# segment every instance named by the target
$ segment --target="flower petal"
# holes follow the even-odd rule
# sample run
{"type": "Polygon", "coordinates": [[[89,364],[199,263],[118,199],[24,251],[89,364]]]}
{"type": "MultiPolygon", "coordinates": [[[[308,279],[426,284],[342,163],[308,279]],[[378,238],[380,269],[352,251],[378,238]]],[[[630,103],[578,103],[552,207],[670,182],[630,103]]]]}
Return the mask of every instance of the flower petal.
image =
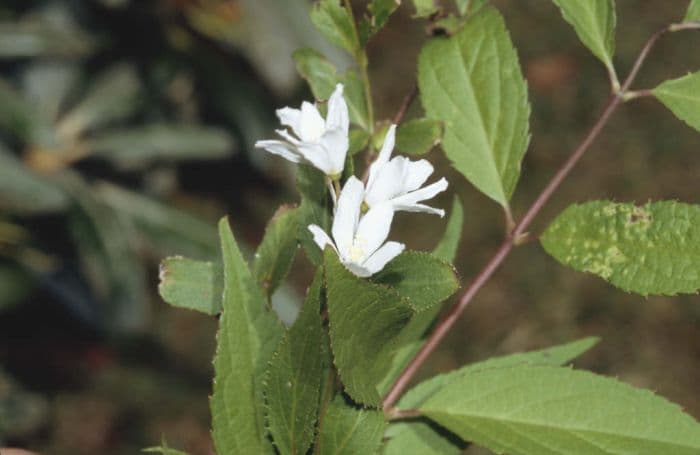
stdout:
{"type": "Polygon", "coordinates": [[[360,249],[364,252],[364,258],[371,256],[385,241],[389,233],[393,217],[394,211],[391,203],[382,203],[370,209],[359,221],[355,235],[353,246],[360,249]]]}
{"type": "Polygon", "coordinates": [[[330,160],[329,153],[323,145],[315,142],[300,142],[297,146],[298,153],[302,156],[315,167],[327,175],[332,175],[336,174],[334,162],[330,160]]]}
{"type": "Polygon", "coordinates": [[[353,243],[353,241],[358,224],[364,191],[364,187],[361,181],[352,175],[345,184],[338,198],[337,206],[332,227],[332,235],[339,253],[342,258],[348,258],[348,253],[353,243]]]}
{"type": "Polygon", "coordinates": [[[347,132],[337,128],[332,130],[327,130],[323,135],[320,142],[326,151],[328,160],[331,164],[327,175],[332,175],[341,174],[344,168],[348,149],[349,149],[349,140],[347,132]]]}
{"type": "Polygon", "coordinates": [[[337,250],[331,239],[328,235],[322,228],[317,225],[312,224],[307,227],[309,231],[313,234],[313,238],[314,242],[318,245],[321,250],[324,250],[326,245],[330,245],[337,253],[337,250]]]}
{"type": "Polygon", "coordinates": [[[276,140],[262,140],[255,143],[255,147],[264,149],[269,152],[280,156],[294,163],[300,163],[304,162],[303,156],[300,155],[296,148],[285,142],[276,140]]]}
{"type": "Polygon", "coordinates": [[[329,99],[328,104],[328,109],[325,126],[326,130],[339,129],[347,136],[349,129],[349,119],[348,108],[343,93],[344,88],[342,84],[337,84],[335,90],[329,99]]]}
{"type": "Polygon", "coordinates": [[[425,213],[437,215],[442,218],[445,214],[445,210],[435,208],[422,204],[415,203],[406,205],[402,204],[394,204],[395,211],[402,211],[418,213],[425,213]]]}
{"type": "Polygon", "coordinates": [[[406,159],[405,169],[406,173],[404,177],[403,188],[403,192],[406,193],[416,190],[422,186],[433,172],[434,169],[431,163],[424,159],[417,161],[411,161],[406,159]]]}
{"type": "Polygon", "coordinates": [[[376,159],[370,167],[367,182],[367,186],[370,187],[376,179],[380,169],[386,164],[388,163],[395,144],[395,139],[396,125],[391,125],[386,134],[382,148],[376,159]]]}
{"type": "Polygon", "coordinates": [[[376,173],[375,178],[371,184],[368,183],[367,189],[365,193],[365,201],[369,207],[373,207],[405,193],[403,189],[403,181],[405,180],[406,168],[406,163],[408,160],[403,157],[395,157],[394,159],[382,165],[376,173]]]}
{"type": "Polygon", "coordinates": [[[394,241],[391,241],[386,243],[371,255],[362,265],[365,268],[372,274],[376,273],[384,268],[385,265],[401,253],[405,249],[405,245],[394,241]]]}
{"type": "Polygon", "coordinates": [[[299,134],[301,114],[301,111],[298,109],[294,109],[289,107],[285,107],[277,110],[276,112],[281,124],[288,127],[292,129],[295,134],[299,134]]]}
{"type": "MultiPolygon", "coordinates": [[[[419,207],[412,209],[411,207],[417,206],[417,203],[433,197],[439,193],[445,191],[448,186],[448,183],[444,177],[438,181],[425,187],[395,198],[391,201],[396,210],[417,211],[424,211],[425,206],[419,207]]],[[[438,209],[430,209],[434,211],[438,209]]],[[[438,212],[430,212],[434,214],[438,212]]]]}
{"type": "Polygon", "coordinates": [[[301,112],[299,126],[297,133],[302,141],[311,142],[317,141],[322,135],[325,129],[325,123],[318,110],[314,105],[308,102],[304,101],[301,107],[301,112]]]}

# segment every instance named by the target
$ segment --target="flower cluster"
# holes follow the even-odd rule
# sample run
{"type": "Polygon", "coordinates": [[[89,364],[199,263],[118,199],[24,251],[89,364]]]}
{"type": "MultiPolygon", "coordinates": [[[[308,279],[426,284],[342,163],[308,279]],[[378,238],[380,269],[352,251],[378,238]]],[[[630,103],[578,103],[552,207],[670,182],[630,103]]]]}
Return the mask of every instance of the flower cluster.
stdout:
{"type": "MultiPolygon", "coordinates": [[[[432,184],[422,187],[433,172],[433,166],[426,160],[413,161],[403,156],[391,157],[395,143],[396,125],[392,125],[385,136],[383,145],[377,158],[370,166],[367,179],[364,183],[354,176],[349,177],[338,195],[333,185],[328,185],[335,205],[331,237],[318,225],[308,225],[318,247],[324,249],[327,245],[333,248],[346,268],[359,277],[368,277],[381,270],[390,261],[404,250],[405,244],[387,240],[395,211],[423,212],[444,216],[444,211],[421,203],[447,189],[448,184],[444,177],[432,184]]],[[[329,100],[325,121],[314,104],[304,102],[299,110],[287,107],[277,110],[280,121],[287,129],[276,130],[283,140],[266,140],[257,142],[256,146],[294,162],[308,164],[322,171],[331,182],[338,182],[342,173],[349,146],[349,119],[347,105],[343,96],[343,86],[339,83],[329,100]]]]}

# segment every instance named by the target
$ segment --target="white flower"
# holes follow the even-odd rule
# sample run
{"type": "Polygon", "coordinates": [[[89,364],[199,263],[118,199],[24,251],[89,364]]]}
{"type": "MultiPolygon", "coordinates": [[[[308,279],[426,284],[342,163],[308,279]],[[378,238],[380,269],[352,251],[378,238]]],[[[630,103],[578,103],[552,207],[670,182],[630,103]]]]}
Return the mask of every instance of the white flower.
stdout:
{"type": "Polygon", "coordinates": [[[284,129],[275,131],[285,140],[267,140],[257,141],[255,146],[261,148],[295,163],[303,163],[312,165],[331,177],[336,179],[342,173],[349,145],[348,133],[349,129],[349,119],[347,105],[343,96],[343,85],[339,83],[328,101],[328,109],[325,121],[316,107],[311,103],[304,101],[299,110],[288,107],[277,110],[277,114],[282,124],[290,129],[293,135],[284,129]]]}
{"type": "Polygon", "coordinates": [[[339,196],[332,228],[332,240],[318,225],[309,225],[308,228],[314,236],[314,240],[322,250],[328,244],[335,250],[344,266],[351,272],[360,277],[368,277],[381,270],[390,261],[402,252],[406,248],[403,244],[391,241],[384,243],[389,233],[394,211],[390,204],[378,204],[361,216],[361,206],[363,201],[364,187],[361,181],[352,175],[346,183],[339,196]]]}
{"type": "Polygon", "coordinates": [[[414,212],[424,212],[444,216],[444,210],[438,209],[418,203],[433,197],[447,188],[448,184],[445,178],[423,188],[420,188],[434,171],[433,167],[427,160],[412,161],[402,156],[397,156],[390,160],[390,156],[394,148],[396,125],[392,125],[387,132],[382,148],[377,158],[370,167],[364,201],[370,208],[388,201],[396,211],[400,210],[414,212]]]}

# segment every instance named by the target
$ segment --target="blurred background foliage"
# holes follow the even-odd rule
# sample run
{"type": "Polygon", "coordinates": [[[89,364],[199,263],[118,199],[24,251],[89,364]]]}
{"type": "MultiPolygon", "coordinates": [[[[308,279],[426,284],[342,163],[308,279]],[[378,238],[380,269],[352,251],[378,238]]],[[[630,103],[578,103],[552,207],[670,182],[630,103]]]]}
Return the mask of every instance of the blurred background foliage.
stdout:
{"type": "MultiPolygon", "coordinates": [[[[156,294],[158,260],[170,254],[217,260],[219,247],[213,222],[228,213],[238,236],[249,246],[259,242],[266,222],[280,204],[296,200],[292,172],[285,162],[253,149],[254,140],[271,136],[275,107],[295,104],[311,95],[297,74],[291,55],[296,48],[312,46],[343,70],[351,58],[322,40],[308,20],[308,0],[4,0],[0,6],[0,406],[0,441],[51,454],[132,454],[162,439],[195,455],[211,453],[208,408],[216,319],[164,306],[156,294]]],[[[533,244],[519,249],[481,294],[422,374],[426,376],[495,354],[546,346],[589,335],[600,335],[604,342],[578,364],[660,392],[699,418],[700,303],[695,296],[644,299],[617,291],[594,277],[563,269],[533,244]]],[[[586,51],[549,1],[493,0],[506,17],[528,79],[533,107],[533,140],[512,206],[519,215],[595,119],[608,93],[606,73],[586,51]]],[[[602,198],[640,202],[665,198],[697,203],[700,138],[651,99],[626,104],[542,216],[536,230],[571,202],[602,198]]],[[[392,17],[388,27],[370,41],[369,58],[378,120],[391,118],[415,82],[415,58],[426,35],[426,22],[414,20],[407,4],[392,17]]],[[[436,202],[447,209],[454,193],[465,201],[465,229],[456,266],[467,282],[501,242],[501,209],[468,186],[436,149],[429,157],[451,182],[451,189],[436,202]]],[[[618,0],[618,65],[624,74],[649,34],[682,16],[687,1],[618,0]]],[[[640,89],[700,68],[699,34],[691,33],[665,38],[642,73],[640,89]]],[[[290,319],[312,276],[311,266],[299,256],[289,282],[274,295],[277,308],[290,319]]],[[[426,216],[418,230],[397,215],[396,236],[414,249],[431,249],[443,231],[444,220],[426,216]]],[[[415,102],[408,117],[420,116],[420,104],[415,102]]]]}

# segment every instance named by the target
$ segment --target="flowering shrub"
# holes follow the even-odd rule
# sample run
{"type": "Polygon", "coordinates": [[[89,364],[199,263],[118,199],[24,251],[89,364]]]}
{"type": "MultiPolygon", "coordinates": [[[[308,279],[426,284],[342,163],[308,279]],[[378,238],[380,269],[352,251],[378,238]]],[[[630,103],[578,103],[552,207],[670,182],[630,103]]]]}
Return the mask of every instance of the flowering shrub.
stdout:
{"type": "Polygon", "coordinates": [[[300,109],[282,108],[276,112],[284,128],[277,131],[282,140],[260,140],[256,146],[298,164],[299,206],[281,209],[271,221],[249,269],[225,218],[219,226],[222,247],[223,289],[217,283],[218,265],[177,258],[163,261],[160,292],[169,303],[220,315],[212,410],[214,444],[219,454],[460,453],[467,444],[479,444],[499,453],[524,454],[644,453],[649,454],[700,453],[700,424],[676,406],[650,392],[565,365],[598,341],[586,339],[537,351],[494,358],[430,378],[408,389],[411,380],[479,291],[513,250],[537,238],[548,253],[565,266],[596,275],[623,290],[641,295],[695,293],[700,289],[700,207],[671,200],[640,205],[597,200],[569,206],[539,237],[528,233],[530,225],[621,104],[643,97],[655,97],[683,121],[700,131],[699,72],[665,82],[651,90],[632,90],[632,85],[655,42],[664,34],[700,28],[700,1],[692,1],[684,19],[651,36],[626,79],[620,80],[613,61],[616,18],[613,0],[554,0],[585,46],[606,66],[613,92],[599,120],[519,220],[513,218],[510,203],[529,142],[529,106],[526,84],[502,16],[484,1],[455,0],[455,13],[447,13],[430,1],[413,0],[417,17],[428,18],[432,35],[419,55],[417,91],[410,93],[388,129],[374,118],[365,47],[401,3],[393,0],[371,0],[363,17],[356,21],[349,1],[321,0],[312,8],[311,18],[325,37],[354,56],[357,65],[342,75],[316,51],[302,50],[294,54],[300,72],[308,81],[318,103],[304,102],[300,109]],[[396,143],[408,144],[415,154],[439,144],[456,169],[477,189],[502,206],[507,226],[503,243],[454,304],[436,321],[444,303],[460,285],[452,266],[461,232],[462,205],[455,203],[445,235],[432,253],[417,252],[388,238],[395,211],[423,212],[443,216],[444,210],[423,204],[449,186],[444,178],[425,185],[434,170],[428,161],[392,155],[396,143]],[[270,296],[287,275],[300,244],[317,270],[298,317],[291,327],[284,328],[269,305],[270,296]],[[403,123],[405,112],[419,93],[426,117],[403,123]],[[362,173],[355,173],[360,152],[368,159],[362,173]]]}

